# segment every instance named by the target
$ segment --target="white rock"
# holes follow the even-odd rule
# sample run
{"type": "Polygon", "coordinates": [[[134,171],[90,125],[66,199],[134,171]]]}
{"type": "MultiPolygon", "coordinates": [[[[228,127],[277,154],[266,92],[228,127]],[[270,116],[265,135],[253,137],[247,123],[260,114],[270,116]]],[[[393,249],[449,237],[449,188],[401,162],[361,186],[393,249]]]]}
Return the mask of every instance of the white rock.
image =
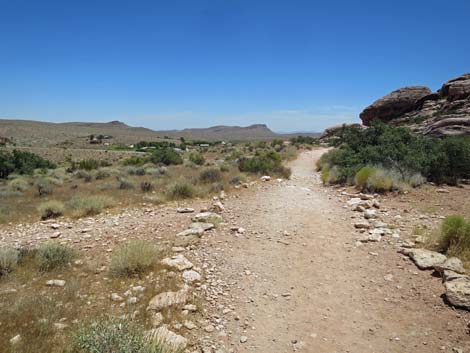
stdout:
{"type": "Polygon", "coordinates": [[[193,264],[188,260],[182,254],[178,254],[178,255],[173,256],[170,258],[166,258],[161,261],[162,264],[171,268],[178,269],[176,270],[182,271],[193,268],[193,264]]]}
{"type": "Polygon", "coordinates": [[[153,327],[155,328],[159,326],[160,326],[164,319],[163,315],[159,312],[155,312],[157,313],[153,313],[153,315],[151,317],[151,322],[153,327]]]}
{"type": "Polygon", "coordinates": [[[215,227],[213,223],[201,222],[195,222],[190,225],[190,229],[201,229],[204,231],[202,232],[213,229],[215,227]]]}
{"type": "Polygon", "coordinates": [[[184,237],[193,235],[200,236],[204,233],[204,229],[202,228],[190,228],[181,232],[176,235],[178,237],[184,237]]]}
{"type": "Polygon", "coordinates": [[[260,181],[266,182],[271,180],[271,177],[266,175],[264,177],[263,175],[260,179],[262,180],[260,181]]]}
{"type": "Polygon", "coordinates": [[[184,207],[179,207],[178,209],[177,207],[177,212],[180,213],[192,213],[196,210],[194,208],[184,207]]]}
{"type": "Polygon", "coordinates": [[[247,342],[248,338],[247,336],[241,336],[240,338],[240,342],[243,343],[247,342]]]}
{"type": "Polygon", "coordinates": [[[470,281],[469,277],[458,278],[450,281],[445,282],[444,285],[446,289],[446,297],[449,302],[453,305],[457,307],[461,307],[470,310],[470,281]]]}
{"type": "Polygon", "coordinates": [[[186,270],[188,271],[184,271],[182,275],[183,278],[186,283],[190,283],[198,281],[202,280],[201,279],[201,275],[197,272],[193,270],[186,270]]]}
{"type": "Polygon", "coordinates": [[[432,269],[436,266],[444,263],[447,259],[445,255],[432,251],[424,249],[407,249],[407,254],[413,261],[421,270],[432,269]]]}
{"type": "Polygon", "coordinates": [[[444,263],[434,266],[435,270],[441,273],[442,273],[446,270],[452,271],[456,273],[463,274],[465,273],[465,269],[460,259],[459,259],[455,257],[452,257],[447,259],[444,263]]]}
{"type": "Polygon", "coordinates": [[[166,349],[178,351],[183,351],[186,347],[188,343],[187,339],[180,335],[179,335],[168,329],[166,325],[161,326],[161,327],[148,331],[146,335],[147,340],[158,343],[166,348],[166,349]]]}
{"type": "Polygon", "coordinates": [[[220,222],[223,220],[221,216],[215,213],[211,212],[203,212],[194,216],[192,219],[195,222],[205,222],[209,223],[212,222],[220,222]]]}
{"type": "Polygon", "coordinates": [[[14,345],[18,344],[21,340],[22,338],[20,334],[17,335],[10,339],[10,344],[14,345]]]}
{"type": "Polygon", "coordinates": [[[189,295],[189,287],[185,287],[177,292],[164,292],[157,295],[153,297],[150,301],[148,305],[147,310],[159,311],[165,308],[177,305],[181,305],[185,304],[188,299],[189,295]]]}
{"type": "Polygon", "coordinates": [[[48,280],[46,283],[47,286],[51,286],[64,287],[66,283],[66,281],[64,280],[60,280],[57,279],[53,280],[48,280]]]}
{"type": "Polygon", "coordinates": [[[124,299],[116,293],[112,293],[111,296],[111,300],[114,301],[121,301],[124,299]]]}

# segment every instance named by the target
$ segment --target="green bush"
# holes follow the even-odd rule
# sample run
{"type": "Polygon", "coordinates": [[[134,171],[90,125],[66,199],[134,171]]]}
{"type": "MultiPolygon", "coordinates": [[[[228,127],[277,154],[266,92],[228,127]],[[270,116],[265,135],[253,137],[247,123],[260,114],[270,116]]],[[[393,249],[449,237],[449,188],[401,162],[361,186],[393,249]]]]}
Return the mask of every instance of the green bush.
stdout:
{"type": "Polygon", "coordinates": [[[95,215],[101,213],[104,208],[111,207],[113,203],[113,199],[109,197],[101,196],[91,196],[89,197],[75,197],[70,200],[67,204],[73,211],[76,217],[81,217],[95,215]]]}
{"type": "Polygon", "coordinates": [[[155,164],[174,165],[178,165],[183,163],[183,160],[179,153],[177,152],[172,148],[161,148],[163,149],[158,149],[152,153],[150,157],[149,156],[149,161],[150,161],[155,164]]]}
{"type": "Polygon", "coordinates": [[[121,177],[118,181],[118,188],[122,190],[134,189],[134,184],[130,181],[126,179],[122,178],[121,177]]]}
{"type": "Polygon", "coordinates": [[[213,183],[218,182],[222,180],[222,175],[219,169],[211,168],[205,170],[201,172],[199,176],[199,180],[204,183],[213,183]]]}
{"type": "Polygon", "coordinates": [[[14,270],[18,263],[19,257],[19,251],[15,249],[8,247],[0,247],[0,276],[8,273],[14,270]]]}
{"type": "Polygon", "coordinates": [[[443,252],[451,256],[461,256],[465,257],[465,260],[470,260],[470,221],[461,216],[449,216],[444,219],[437,242],[438,249],[443,252]]]}
{"type": "Polygon", "coordinates": [[[77,256],[76,251],[70,248],[63,245],[51,242],[42,244],[38,248],[35,257],[38,266],[41,271],[50,271],[54,269],[64,267],[74,260],[77,256]]]}
{"type": "Polygon", "coordinates": [[[461,178],[470,178],[470,137],[452,137],[441,140],[415,135],[408,128],[391,126],[376,121],[368,129],[361,129],[354,127],[345,128],[338,148],[330,151],[322,156],[316,167],[323,168],[330,168],[334,166],[338,167],[338,178],[341,183],[352,183],[357,173],[364,167],[370,165],[378,165],[387,170],[393,170],[402,181],[406,181],[411,175],[420,174],[429,180],[438,183],[447,183],[456,184],[461,178]]]}
{"type": "Polygon", "coordinates": [[[97,169],[100,167],[100,163],[98,160],[92,159],[84,159],[86,160],[81,160],[78,165],[78,169],[83,170],[89,171],[97,169]]]}
{"type": "Polygon", "coordinates": [[[102,180],[107,178],[111,176],[111,172],[109,170],[105,169],[98,169],[95,175],[95,179],[98,180],[102,180]]]}
{"type": "Polygon", "coordinates": [[[9,174],[13,173],[20,174],[32,174],[35,169],[52,169],[57,168],[55,164],[33,153],[28,152],[24,151],[14,150],[12,152],[0,151],[0,179],[7,178],[9,174]]]}
{"type": "Polygon", "coordinates": [[[205,163],[205,159],[203,155],[199,153],[195,152],[192,152],[189,156],[189,160],[193,163],[197,165],[202,165],[205,163]]]}
{"type": "Polygon", "coordinates": [[[136,156],[134,156],[124,160],[122,163],[125,166],[137,166],[142,165],[146,163],[146,159],[142,157],[136,156]]]}
{"type": "Polygon", "coordinates": [[[41,215],[41,219],[44,220],[58,217],[63,216],[63,215],[65,211],[65,207],[63,203],[59,201],[55,200],[51,200],[44,203],[39,206],[38,209],[41,215]]]}
{"type": "Polygon", "coordinates": [[[355,176],[355,185],[362,190],[363,190],[367,189],[368,181],[372,174],[373,174],[377,171],[374,168],[366,166],[367,167],[360,168],[362,169],[358,171],[355,176]]]}
{"type": "Polygon", "coordinates": [[[110,267],[110,272],[116,276],[129,276],[141,274],[152,268],[158,259],[159,252],[156,246],[146,241],[134,240],[125,245],[120,246],[112,255],[110,267]]]}
{"type": "Polygon", "coordinates": [[[260,173],[264,174],[268,174],[275,171],[275,169],[280,167],[282,162],[281,156],[278,152],[271,150],[267,151],[258,151],[254,157],[250,158],[241,158],[238,163],[239,170],[243,172],[260,173]]]}
{"type": "Polygon", "coordinates": [[[151,342],[146,339],[143,329],[135,324],[126,320],[119,320],[118,319],[101,319],[82,326],[77,331],[73,336],[72,353],[176,353],[177,351],[164,347],[158,342],[151,342]]]}
{"type": "Polygon", "coordinates": [[[168,197],[171,199],[186,199],[194,197],[195,194],[195,190],[192,184],[185,180],[180,180],[175,183],[170,185],[167,190],[168,197]]]}

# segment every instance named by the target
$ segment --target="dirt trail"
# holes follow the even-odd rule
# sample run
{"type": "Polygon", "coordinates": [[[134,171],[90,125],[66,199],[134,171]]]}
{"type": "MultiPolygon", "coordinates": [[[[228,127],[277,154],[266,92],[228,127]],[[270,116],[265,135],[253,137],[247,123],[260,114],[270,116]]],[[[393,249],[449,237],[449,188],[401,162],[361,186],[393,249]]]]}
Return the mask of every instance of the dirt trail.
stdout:
{"type": "Polygon", "coordinates": [[[394,246],[383,242],[356,247],[350,211],[343,207],[321,185],[314,170],[314,162],[325,151],[318,150],[302,154],[291,166],[293,173],[291,181],[268,186],[238,199],[226,201],[231,215],[230,222],[246,229],[246,235],[212,239],[213,254],[222,278],[231,285],[230,297],[225,304],[234,309],[226,324],[229,334],[222,338],[226,347],[236,352],[254,352],[269,353],[297,351],[304,352],[384,352],[453,352],[468,351],[470,338],[465,331],[468,315],[448,307],[439,296],[443,291],[440,279],[431,277],[430,273],[419,271],[399,254],[394,246]]]}

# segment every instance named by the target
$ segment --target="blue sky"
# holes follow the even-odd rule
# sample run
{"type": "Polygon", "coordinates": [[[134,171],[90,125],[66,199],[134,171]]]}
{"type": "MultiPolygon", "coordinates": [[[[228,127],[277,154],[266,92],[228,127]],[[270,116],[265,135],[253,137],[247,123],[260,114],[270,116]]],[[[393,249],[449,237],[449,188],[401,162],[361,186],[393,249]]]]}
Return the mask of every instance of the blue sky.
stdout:
{"type": "Polygon", "coordinates": [[[358,121],[358,113],[374,100],[394,89],[408,85],[426,85],[435,90],[446,80],[470,71],[470,4],[469,0],[438,1],[430,0],[360,1],[192,0],[152,1],[86,0],[74,1],[0,0],[0,117],[54,121],[100,121],[121,120],[131,125],[162,129],[265,123],[277,131],[318,131],[336,123],[358,121]]]}

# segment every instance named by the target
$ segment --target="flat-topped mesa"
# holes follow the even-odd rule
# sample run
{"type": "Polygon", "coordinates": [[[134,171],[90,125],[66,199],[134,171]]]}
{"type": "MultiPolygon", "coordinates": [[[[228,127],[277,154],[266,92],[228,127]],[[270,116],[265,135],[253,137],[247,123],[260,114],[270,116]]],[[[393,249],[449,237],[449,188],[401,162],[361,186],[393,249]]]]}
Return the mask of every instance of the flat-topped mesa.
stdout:
{"type": "Polygon", "coordinates": [[[365,109],[360,115],[360,117],[364,125],[368,126],[375,119],[386,122],[393,120],[408,112],[412,111],[415,107],[417,102],[424,97],[433,93],[428,87],[420,86],[411,86],[398,89],[379,99],[365,109]]]}

